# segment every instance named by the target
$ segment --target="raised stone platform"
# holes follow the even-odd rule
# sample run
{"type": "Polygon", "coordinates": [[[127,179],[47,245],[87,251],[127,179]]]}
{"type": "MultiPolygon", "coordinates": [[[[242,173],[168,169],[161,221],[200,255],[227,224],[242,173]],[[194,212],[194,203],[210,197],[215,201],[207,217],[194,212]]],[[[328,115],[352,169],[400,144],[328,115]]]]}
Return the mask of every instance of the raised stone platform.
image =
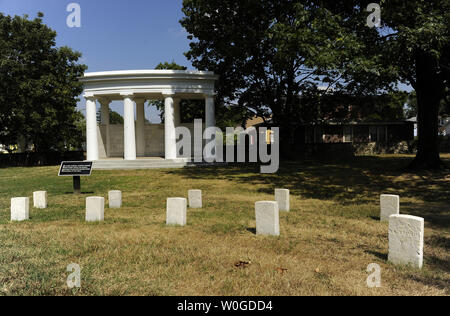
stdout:
{"type": "Polygon", "coordinates": [[[134,160],[115,159],[111,158],[112,159],[106,159],[95,161],[93,163],[93,170],[128,170],[151,169],[180,168],[183,168],[191,164],[188,160],[184,159],[180,159],[168,160],[161,158],[145,158],[134,160]]]}
{"type": "Polygon", "coordinates": [[[93,170],[129,170],[152,169],[160,169],[177,168],[181,168],[193,166],[197,166],[200,164],[194,164],[191,160],[187,159],[171,159],[167,160],[162,158],[139,158],[136,160],[126,160],[118,158],[107,158],[109,159],[104,159],[93,162],[93,170]]]}

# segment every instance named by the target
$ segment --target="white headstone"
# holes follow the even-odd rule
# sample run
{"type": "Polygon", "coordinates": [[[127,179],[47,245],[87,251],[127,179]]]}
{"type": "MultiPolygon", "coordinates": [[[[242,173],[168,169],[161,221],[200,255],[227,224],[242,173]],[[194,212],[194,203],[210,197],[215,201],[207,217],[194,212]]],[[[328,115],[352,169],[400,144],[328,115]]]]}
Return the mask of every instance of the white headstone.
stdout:
{"type": "Polygon", "coordinates": [[[183,198],[168,198],[167,201],[166,225],[174,225],[185,226],[187,222],[187,199],[183,198]]]}
{"type": "Polygon", "coordinates": [[[86,221],[89,222],[103,221],[104,219],[104,198],[102,197],[90,197],[86,198],[86,221]]]}
{"type": "Polygon", "coordinates": [[[398,215],[400,212],[400,197],[397,195],[381,195],[380,198],[380,221],[384,222],[388,222],[391,215],[398,215]]]}
{"type": "Polygon", "coordinates": [[[11,221],[22,221],[29,220],[29,198],[27,197],[20,197],[16,198],[12,198],[11,201],[11,221]]]}
{"type": "Polygon", "coordinates": [[[33,193],[33,198],[34,208],[43,209],[47,208],[48,204],[47,199],[47,192],[45,191],[37,191],[33,193]]]}
{"type": "Polygon", "coordinates": [[[122,206],[122,192],[117,190],[112,190],[114,191],[109,191],[108,196],[109,204],[109,208],[121,208],[122,206]]]}
{"type": "Polygon", "coordinates": [[[255,203],[256,227],[256,235],[269,235],[278,236],[280,235],[279,218],[279,212],[278,203],[273,201],[261,201],[255,203]]]}
{"type": "Polygon", "coordinates": [[[393,263],[399,265],[409,265],[420,269],[423,265],[423,253],[424,231],[424,219],[419,217],[404,215],[392,215],[389,219],[389,251],[388,260],[393,263]]]}
{"type": "Polygon", "coordinates": [[[202,208],[202,191],[200,190],[189,190],[188,193],[189,203],[189,207],[192,208],[202,208]]]}
{"type": "Polygon", "coordinates": [[[279,211],[285,211],[289,212],[290,210],[290,193],[288,189],[275,189],[275,201],[278,203],[279,211]]]}

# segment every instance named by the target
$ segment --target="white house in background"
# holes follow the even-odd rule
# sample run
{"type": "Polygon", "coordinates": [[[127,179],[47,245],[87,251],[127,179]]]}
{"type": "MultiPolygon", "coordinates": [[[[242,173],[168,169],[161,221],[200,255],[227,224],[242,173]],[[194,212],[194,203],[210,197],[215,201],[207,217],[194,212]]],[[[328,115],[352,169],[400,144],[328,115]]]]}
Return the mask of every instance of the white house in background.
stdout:
{"type": "Polygon", "coordinates": [[[86,139],[87,161],[99,161],[114,158],[116,162],[121,158],[126,165],[139,158],[142,163],[142,158],[163,157],[167,160],[177,160],[176,139],[176,126],[184,126],[191,130],[193,136],[194,122],[182,123],[180,119],[180,100],[185,99],[205,99],[205,117],[204,128],[215,126],[215,83],[218,78],[213,72],[199,71],[149,70],[133,70],[131,71],[116,71],[87,73],[80,79],[84,86],[84,97],[86,101],[86,124],[87,128],[86,139]],[[164,99],[165,107],[165,118],[163,124],[145,124],[145,104],[147,100],[164,99]],[[123,101],[124,111],[124,125],[109,125],[109,103],[117,100],[123,101]],[[96,118],[97,106],[97,100],[101,107],[101,122],[99,127],[96,118]]]}
{"type": "MultiPolygon", "coordinates": [[[[450,136],[450,117],[439,117],[439,135],[446,136],[450,136]]],[[[414,135],[417,136],[418,136],[418,126],[417,117],[413,117],[407,120],[408,121],[413,122],[415,123],[414,128],[414,135]]]]}
{"type": "Polygon", "coordinates": [[[417,117],[414,117],[407,119],[407,121],[412,122],[414,122],[414,137],[417,137],[418,135],[418,124],[417,117]]]}

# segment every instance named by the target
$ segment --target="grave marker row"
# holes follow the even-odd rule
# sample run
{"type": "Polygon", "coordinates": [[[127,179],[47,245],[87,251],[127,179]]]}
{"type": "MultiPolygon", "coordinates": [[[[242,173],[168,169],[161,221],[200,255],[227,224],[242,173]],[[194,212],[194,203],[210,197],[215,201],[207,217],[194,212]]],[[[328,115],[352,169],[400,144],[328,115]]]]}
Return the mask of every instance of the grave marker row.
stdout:
{"type": "MultiPolygon", "coordinates": [[[[22,221],[29,220],[29,213],[30,205],[29,207],[30,202],[28,197],[17,197],[11,199],[11,221],[22,221]]],[[[48,204],[47,199],[47,191],[37,191],[33,193],[33,204],[34,208],[43,209],[47,208],[48,204]]]]}
{"type": "MultiPolygon", "coordinates": [[[[104,197],[87,197],[86,200],[86,218],[85,218],[87,222],[93,222],[104,221],[104,209],[105,201],[104,197]]],[[[122,192],[117,190],[108,191],[109,208],[113,209],[122,208],[122,192]]]]}
{"type": "Polygon", "coordinates": [[[290,191],[286,189],[275,189],[275,201],[260,201],[255,203],[256,235],[273,236],[280,236],[279,211],[290,212],[290,191]]]}
{"type": "MultiPolygon", "coordinates": [[[[104,197],[88,197],[86,200],[86,221],[104,221],[104,197]]],[[[17,197],[11,199],[11,221],[22,221],[29,220],[29,197],[17,197]]],[[[33,193],[34,207],[38,209],[44,209],[48,207],[48,195],[46,191],[37,191],[33,193]]],[[[120,208],[122,205],[122,195],[121,191],[111,191],[108,193],[109,201],[109,208],[120,208]]]]}
{"type": "Polygon", "coordinates": [[[423,218],[407,215],[400,215],[400,197],[397,195],[390,195],[384,194],[380,196],[380,222],[389,222],[389,229],[388,236],[389,244],[388,261],[396,265],[407,265],[421,269],[423,265],[424,222],[423,218]]]}
{"type": "Polygon", "coordinates": [[[388,260],[394,264],[399,265],[409,265],[413,267],[421,269],[423,265],[423,254],[424,232],[424,219],[422,218],[408,215],[391,215],[389,219],[389,249],[388,260]]]}
{"type": "Polygon", "coordinates": [[[187,223],[187,207],[189,203],[189,208],[198,209],[203,207],[202,198],[202,190],[188,190],[188,199],[184,198],[167,198],[166,207],[166,225],[173,226],[185,226],[187,223]]]}
{"type": "MultiPolygon", "coordinates": [[[[400,215],[400,197],[396,195],[380,195],[380,218],[382,222],[389,221],[389,249],[388,260],[394,264],[409,265],[420,269],[423,265],[424,218],[407,215],[400,215]]],[[[290,201],[289,190],[283,189],[275,189],[275,201],[260,201],[255,203],[256,235],[280,236],[279,211],[290,211],[290,201]]],[[[185,226],[187,222],[187,211],[188,199],[190,208],[202,208],[202,190],[190,190],[187,198],[168,198],[166,208],[166,225],[174,225],[185,226]]],[[[90,222],[104,221],[104,207],[105,201],[104,197],[87,197],[86,202],[86,214],[85,221],[90,222]]],[[[24,221],[29,219],[29,197],[24,197],[11,198],[11,221],[24,221]]],[[[43,209],[48,206],[47,191],[37,191],[33,193],[34,207],[43,209]]],[[[108,192],[109,208],[120,208],[122,204],[122,192],[117,190],[108,192]]]]}

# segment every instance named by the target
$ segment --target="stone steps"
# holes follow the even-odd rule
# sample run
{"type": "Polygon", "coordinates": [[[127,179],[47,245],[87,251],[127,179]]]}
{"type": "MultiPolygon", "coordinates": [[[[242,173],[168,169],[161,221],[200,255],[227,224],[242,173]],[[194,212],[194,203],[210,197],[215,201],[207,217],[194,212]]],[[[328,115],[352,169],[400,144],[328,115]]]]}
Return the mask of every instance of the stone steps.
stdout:
{"type": "Polygon", "coordinates": [[[153,159],[147,160],[136,160],[132,161],[116,160],[101,160],[93,162],[93,170],[129,170],[152,169],[178,168],[183,168],[189,166],[196,166],[189,161],[185,160],[175,160],[153,159]]]}
{"type": "Polygon", "coordinates": [[[153,169],[172,169],[188,167],[200,167],[228,165],[225,163],[208,163],[204,162],[200,163],[195,163],[190,159],[175,159],[171,160],[159,159],[139,159],[131,161],[118,159],[104,159],[106,160],[93,161],[93,170],[130,170],[153,169]]]}

